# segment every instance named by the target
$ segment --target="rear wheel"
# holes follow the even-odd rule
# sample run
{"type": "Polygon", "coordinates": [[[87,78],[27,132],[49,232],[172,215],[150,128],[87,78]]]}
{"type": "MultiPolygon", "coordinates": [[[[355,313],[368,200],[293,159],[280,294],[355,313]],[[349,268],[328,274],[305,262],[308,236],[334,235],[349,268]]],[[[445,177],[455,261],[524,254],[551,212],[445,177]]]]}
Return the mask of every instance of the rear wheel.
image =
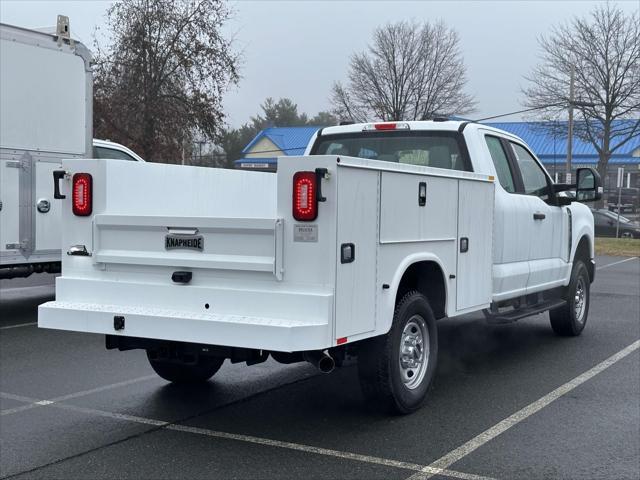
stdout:
{"type": "Polygon", "coordinates": [[[435,371],[438,351],[436,321],[427,299],[417,291],[410,291],[402,298],[396,307],[392,327],[386,335],[366,340],[360,347],[358,354],[358,369],[360,382],[364,397],[374,407],[400,414],[410,413],[418,409],[425,399],[435,371]]]}
{"type": "Polygon", "coordinates": [[[564,306],[551,310],[549,313],[551,325],[555,333],[561,336],[576,336],[580,335],[586,325],[589,310],[590,290],[590,278],[586,267],[582,260],[575,260],[573,267],[572,274],[566,297],[567,302],[564,306]]]}
{"type": "Polygon", "coordinates": [[[220,368],[224,362],[224,358],[210,357],[204,356],[198,357],[195,363],[183,363],[159,359],[153,351],[147,350],[147,357],[152,368],[160,377],[171,382],[178,383],[199,383],[204,382],[211,378],[220,368]]]}

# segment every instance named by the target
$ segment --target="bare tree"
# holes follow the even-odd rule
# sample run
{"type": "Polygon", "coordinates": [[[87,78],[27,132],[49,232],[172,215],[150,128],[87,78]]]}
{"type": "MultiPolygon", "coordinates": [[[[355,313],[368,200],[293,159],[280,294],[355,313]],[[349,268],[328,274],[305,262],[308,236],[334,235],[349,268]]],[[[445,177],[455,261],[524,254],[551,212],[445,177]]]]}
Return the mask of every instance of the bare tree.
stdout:
{"type": "Polygon", "coordinates": [[[640,19],[637,13],[627,16],[618,8],[608,3],[603,6],[596,7],[588,18],[575,18],[568,23],[554,28],[550,34],[539,39],[542,55],[541,62],[526,79],[532,84],[525,91],[527,107],[541,109],[543,118],[548,120],[562,118],[570,101],[569,97],[571,72],[574,71],[575,99],[594,106],[577,105],[578,121],[575,126],[576,135],[593,144],[599,155],[598,170],[604,180],[606,178],[607,164],[612,154],[630,140],[640,135],[640,25],[640,19]]]}
{"type": "Polygon", "coordinates": [[[332,89],[331,100],[335,113],[342,118],[358,121],[364,121],[372,118],[384,120],[421,120],[430,118],[435,115],[461,114],[471,112],[474,107],[474,99],[463,91],[466,83],[466,71],[459,48],[459,38],[456,31],[447,27],[443,22],[421,24],[405,22],[384,25],[374,31],[373,40],[367,51],[354,54],[351,58],[347,86],[335,82],[332,89]]]}
{"type": "Polygon", "coordinates": [[[104,50],[97,44],[94,98],[94,125],[95,135],[124,143],[139,151],[149,160],[178,162],[197,136],[199,140],[213,140],[220,136],[223,126],[222,96],[230,84],[238,82],[238,56],[233,53],[230,42],[221,35],[221,28],[230,13],[221,0],[124,0],[114,4],[107,12],[107,23],[112,43],[104,50]]]}

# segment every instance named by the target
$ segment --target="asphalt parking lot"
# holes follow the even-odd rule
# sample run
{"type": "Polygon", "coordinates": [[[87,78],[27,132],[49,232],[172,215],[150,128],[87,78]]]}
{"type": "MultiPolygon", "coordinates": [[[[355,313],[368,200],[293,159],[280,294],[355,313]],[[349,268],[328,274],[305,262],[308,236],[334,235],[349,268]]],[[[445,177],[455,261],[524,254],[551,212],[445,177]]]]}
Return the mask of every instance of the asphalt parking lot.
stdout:
{"type": "Polygon", "coordinates": [[[346,366],[330,375],[322,375],[306,364],[286,366],[270,362],[250,367],[227,364],[203,387],[177,387],[155,377],[142,351],[118,352],[105,350],[102,336],[43,330],[35,327],[37,305],[54,297],[51,277],[37,276],[22,280],[0,282],[0,474],[1,478],[258,478],[464,479],[587,478],[640,479],[640,260],[601,256],[592,293],[589,322],[582,337],[560,338],[553,335],[546,314],[502,326],[489,326],[478,316],[440,322],[440,361],[433,388],[424,409],[407,417],[384,417],[364,409],[354,366],[346,366]]]}

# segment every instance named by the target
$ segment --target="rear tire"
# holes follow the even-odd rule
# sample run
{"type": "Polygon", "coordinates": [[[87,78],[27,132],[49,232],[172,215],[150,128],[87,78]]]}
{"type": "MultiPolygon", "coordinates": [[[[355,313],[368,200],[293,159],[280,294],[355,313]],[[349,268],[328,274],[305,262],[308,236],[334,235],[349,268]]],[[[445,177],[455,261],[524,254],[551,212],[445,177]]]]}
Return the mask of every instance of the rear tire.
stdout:
{"type": "Polygon", "coordinates": [[[174,383],[189,383],[189,384],[206,382],[218,371],[224,362],[224,358],[202,356],[197,359],[196,363],[190,364],[159,360],[152,358],[153,353],[147,349],[147,357],[152,368],[161,378],[174,383]]]}
{"type": "Polygon", "coordinates": [[[432,310],[425,296],[416,291],[409,291],[397,304],[391,329],[388,334],[363,341],[358,352],[358,370],[361,389],[366,400],[374,408],[397,414],[408,414],[418,409],[424,402],[436,369],[438,346],[436,320],[432,310]]]}
{"type": "Polygon", "coordinates": [[[587,268],[582,260],[575,260],[573,267],[572,274],[566,297],[567,303],[563,306],[549,311],[550,322],[552,328],[557,335],[564,336],[577,336],[581,334],[586,325],[589,310],[590,290],[590,280],[587,268]]]}

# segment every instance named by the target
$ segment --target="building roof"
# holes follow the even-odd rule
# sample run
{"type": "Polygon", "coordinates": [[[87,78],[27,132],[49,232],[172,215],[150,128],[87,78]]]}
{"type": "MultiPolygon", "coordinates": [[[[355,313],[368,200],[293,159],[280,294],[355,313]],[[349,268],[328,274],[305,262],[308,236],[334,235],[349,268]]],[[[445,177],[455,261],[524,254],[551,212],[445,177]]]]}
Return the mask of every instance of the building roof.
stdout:
{"type": "MultiPolygon", "coordinates": [[[[307,145],[314,133],[322,127],[318,126],[298,126],[296,127],[271,127],[263,130],[241,151],[244,155],[251,153],[255,154],[261,152],[251,152],[252,147],[263,138],[266,137],[273,143],[286,155],[303,155],[307,145]]],[[[264,152],[266,156],[272,157],[274,152],[264,152]]]]}
{"type": "MultiPolygon", "coordinates": [[[[556,130],[555,134],[548,126],[550,122],[492,122],[486,124],[496,128],[501,129],[520,137],[528,144],[539,157],[565,156],[567,148],[567,122],[558,122],[553,126],[556,130]]],[[[573,156],[598,156],[597,152],[592,144],[574,135],[572,152],[573,156]]],[[[634,151],[640,149],[640,134],[614,152],[614,156],[625,157],[631,157],[634,151]]],[[[614,127],[622,122],[637,122],[638,120],[627,121],[621,120],[614,123],[614,127]]]]}
{"type": "MultiPolygon", "coordinates": [[[[566,122],[558,122],[555,134],[548,129],[543,127],[543,122],[490,122],[485,125],[504,130],[521,138],[529,145],[542,162],[547,163],[562,162],[566,157],[567,143],[566,128],[566,122]]],[[[302,155],[308,143],[320,126],[300,126],[298,127],[270,127],[260,132],[245,148],[242,153],[245,155],[250,153],[255,154],[260,152],[251,152],[252,147],[265,137],[273,143],[286,155],[302,155]]],[[[640,157],[638,153],[640,149],[640,134],[614,152],[610,160],[611,164],[629,163],[640,164],[640,157]]],[[[575,163],[597,163],[598,157],[597,152],[591,143],[574,136],[573,145],[573,155],[575,163]]],[[[266,157],[272,158],[275,152],[264,152],[266,157]]],[[[247,158],[236,161],[237,164],[251,160],[247,158]]],[[[634,122],[638,120],[628,120],[634,122]]]]}

